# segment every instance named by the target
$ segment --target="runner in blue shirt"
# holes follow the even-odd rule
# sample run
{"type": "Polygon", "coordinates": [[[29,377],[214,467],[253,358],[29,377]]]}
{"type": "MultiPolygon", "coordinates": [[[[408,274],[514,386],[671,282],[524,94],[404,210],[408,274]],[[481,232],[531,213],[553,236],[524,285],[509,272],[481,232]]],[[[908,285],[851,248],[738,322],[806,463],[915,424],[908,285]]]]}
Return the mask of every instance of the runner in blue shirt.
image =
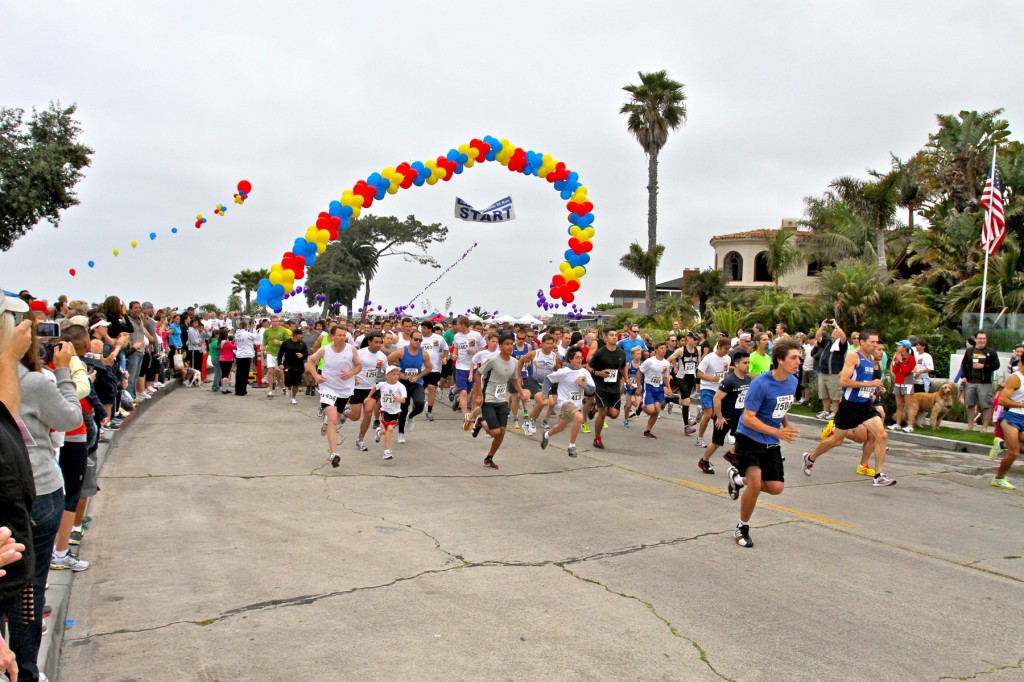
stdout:
{"type": "Polygon", "coordinates": [[[629,332],[629,336],[620,340],[616,346],[625,352],[627,357],[631,356],[632,347],[641,347],[645,354],[650,351],[643,340],[638,336],[639,332],[639,326],[633,325],[629,332]]]}
{"type": "Polygon", "coordinates": [[[784,488],[784,474],[780,440],[794,442],[800,433],[788,424],[787,413],[793,403],[797,385],[796,374],[800,365],[800,344],[794,340],[787,338],[778,341],[772,349],[772,359],[775,369],[757,376],[751,383],[744,402],[744,409],[737,427],[735,453],[740,466],[728,469],[728,485],[730,497],[737,500],[741,489],[745,488],[740,505],[740,518],[734,533],[735,542],[744,548],[754,546],[749,534],[749,521],[755,509],[758,496],[762,490],[771,495],[780,495],[784,488]]]}

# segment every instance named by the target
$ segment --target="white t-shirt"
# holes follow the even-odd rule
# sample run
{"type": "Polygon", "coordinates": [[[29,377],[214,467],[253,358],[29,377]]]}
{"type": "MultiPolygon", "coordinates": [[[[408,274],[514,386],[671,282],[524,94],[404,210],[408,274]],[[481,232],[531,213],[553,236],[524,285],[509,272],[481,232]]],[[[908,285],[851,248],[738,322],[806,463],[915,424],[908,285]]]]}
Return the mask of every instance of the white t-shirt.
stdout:
{"type": "MultiPolygon", "coordinates": [[[[923,368],[934,372],[935,366],[932,356],[928,352],[918,353],[915,348],[914,352],[917,368],[923,368]]],[[[926,384],[926,379],[924,374],[915,374],[914,380],[914,384],[919,385],[924,385],[926,384]]],[[[930,373],[926,376],[930,377],[930,373]]],[[[927,381],[930,382],[930,378],[927,381]]]]}
{"type": "MultiPolygon", "coordinates": [[[[720,357],[714,352],[710,352],[703,358],[698,366],[698,370],[708,376],[714,376],[721,380],[727,375],[730,363],[730,358],[728,354],[720,357]]],[[[709,390],[716,391],[718,387],[719,382],[711,382],[701,379],[701,390],[709,390]]]]}
{"type": "Polygon", "coordinates": [[[485,348],[485,349],[475,354],[472,359],[472,365],[473,369],[478,369],[489,359],[500,353],[498,349],[492,351],[485,348]]]}
{"type": "Polygon", "coordinates": [[[237,347],[235,355],[240,358],[251,358],[255,357],[255,346],[258,340],[256,335],[244,329],[237,329],[234,335],[234,341],[237,347]]]}
{"type": "Polygon", "coordinates": [[[397,337],[397,341],[395,345],[395,351],[411,344],[411,333],[409,339],[406,339],[400,332],[397,337]]]}
{"type": "Polygon", "coordinates": [[[331,343],[323,347],[323,363],[322,376],[327,380],[318,386],[323,401],[323,396],[329,394],[338,397],[351,397],[355,387],[355,377],[342,378],[341,373],[350,371],[355,367],[354,356],[358,357],[353,345],[346,344],[341,351],[336,351],[331,343]]]}
{"type": "Polygon", "coordinates": [[[571,402],[581,409],[584,396],[584,387],[576,383],[581,375],[584,379],[584,384],[596,390],[596,386],[590,373],[587,369],[581,367],[578,371],[570,367],[563,367],[547,376],[549,381],[557,384],[556,410],[567,402],[571,402]]]}
{"type": "Polygon", "coordinates": [[[465,334],[461,332],[455,334],[453,340],[455,350],[457,353],[455,368],[459,370],[469,370],[474,356],[478,352],[486,348],[486,343],[482,335],[479,332],[471,331],[465,334]]]}
{"type": "Polygon", "coordinates": [[[654,387],[662,387],[668,380],[668,374],[671,363],[666,360],[659,360],[655,357],[650,357],[642,363],[639,371],[644,375],[644,380],[646,385],[654,387]]]}
{"type": "Polygon", "coordinates": [[[429,336],[424,336],[421,346],[423,350],[427,353],[431,362],[432,372],[440,372],[442,367],[441,356],[449,350],[449,346],[443,337],[437,334],[432,334],[429,336]]]}
{"type": "Polygon", "coordinates": [[[385,381],[377,383],[376,388],[380,391],[379,402],[381,411],[393,416],[398,415],[401,409],[401,405],[396,398],[407,399],[407,392],[405,387],[399,382],[392,384],[385,381]]]}
{"type": "Polygon", "coordinates": [[[373,389],[380,382],[384,380],[383,373],[387,363],[387,356],[382,352],[373,353],[367,348],[363,348],[358,351],[361,367],[361,371],[356,377],[355,388],[364,390],[373,389]]]}

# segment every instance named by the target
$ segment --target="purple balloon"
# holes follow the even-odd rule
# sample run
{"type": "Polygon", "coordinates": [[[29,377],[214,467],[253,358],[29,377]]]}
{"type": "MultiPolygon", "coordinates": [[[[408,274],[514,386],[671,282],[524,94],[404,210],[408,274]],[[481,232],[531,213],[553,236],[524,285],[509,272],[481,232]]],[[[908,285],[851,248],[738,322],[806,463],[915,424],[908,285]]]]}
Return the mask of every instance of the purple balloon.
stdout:
{"type": "Polygon", "coordinates": [[[496,315],[500,312],[497,310],[496,310],[492,312],[494,313],[492,314],[496,315]]]}
{"type": "Polygon", "coordinates": [[[544,305],[541,301],[537,301],[537,307],[540,308],[544,306],[544,305]]]}
{"type": "Polygon", "coordinates": [[[299,286],[295,288],[294,292],[295,294],[299,294],[303,292],[303,287],[301,286],[299,286]]]}

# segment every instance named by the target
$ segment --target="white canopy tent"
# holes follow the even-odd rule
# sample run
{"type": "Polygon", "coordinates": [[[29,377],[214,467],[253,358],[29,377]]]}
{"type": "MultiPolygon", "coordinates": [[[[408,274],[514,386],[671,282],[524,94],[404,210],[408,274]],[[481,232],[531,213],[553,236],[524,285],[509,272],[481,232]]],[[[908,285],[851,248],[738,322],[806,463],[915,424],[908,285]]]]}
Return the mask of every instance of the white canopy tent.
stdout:
{"type": "Polygon", "coordinates": [[[498,317],[493,320],[494,322],[503,323],[516,323],[519,321],[510,315],[506,314],[498,317]]]}
{"type": "Polygon", "coordinates": [[[473,322],[482,321],[484,320],[479,316],[473,313],[471,313],[466,316],[466,318],[473,322]]]}
{"type": "Polygon", "coordinates": [[[518,323],[522,324],[539,325],[542,321],[528,314],[514,321],[518,323]]]}

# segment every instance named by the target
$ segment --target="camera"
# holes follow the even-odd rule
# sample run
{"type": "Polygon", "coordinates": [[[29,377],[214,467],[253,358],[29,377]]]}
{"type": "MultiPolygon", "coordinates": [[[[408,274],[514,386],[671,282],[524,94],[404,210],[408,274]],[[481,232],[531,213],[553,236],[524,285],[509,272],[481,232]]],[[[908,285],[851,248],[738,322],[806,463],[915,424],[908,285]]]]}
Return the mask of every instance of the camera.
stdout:
{"type": "Polygon", "coordinates": [[[39,338],[56,338],[60,337],[61,333],[60,325],[56,322],[39,322],[36,327],[36,333],[39,338]]]}
{"type": "Polygon", "coordinates": [[[48,365],[52,363],[55,349],[59,344],[59,342],[48,342],[39,345],[39,355],[40,359],[44,365],[48,365]]]}

